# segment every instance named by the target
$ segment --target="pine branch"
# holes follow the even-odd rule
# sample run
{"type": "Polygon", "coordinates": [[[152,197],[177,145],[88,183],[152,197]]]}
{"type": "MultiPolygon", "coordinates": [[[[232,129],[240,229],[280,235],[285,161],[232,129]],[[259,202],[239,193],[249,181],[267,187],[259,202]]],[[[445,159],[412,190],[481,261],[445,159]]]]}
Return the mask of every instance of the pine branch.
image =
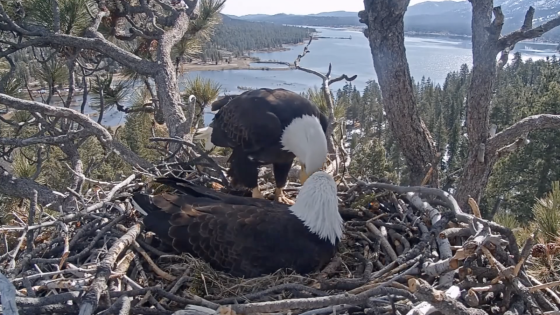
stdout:
{"type": "Polygon", "coordinates": [[[113,151],[124,158],[124,160],[134,166],[141,167],[145,169],[151,168],[152,164],[137,155],[121,143],[113,139],[112,135],[102,126],[89,118],[88,116],[72,109],[68,108],[52,106],[37,102],[24,100],[12,97],[4,94],[0,94],[0,103],[15,109],[38,113],[59,118],[67,118],[81,125],[86,132],[90,132],[97,137],[100,142],[105,148],[113,151]]]}

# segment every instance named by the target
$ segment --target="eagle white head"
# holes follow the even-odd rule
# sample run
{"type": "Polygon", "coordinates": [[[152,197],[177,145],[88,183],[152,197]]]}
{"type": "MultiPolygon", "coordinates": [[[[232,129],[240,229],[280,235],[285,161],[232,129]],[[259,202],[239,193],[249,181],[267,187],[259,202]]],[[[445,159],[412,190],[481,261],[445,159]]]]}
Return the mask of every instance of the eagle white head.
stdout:
{"type": "Polygon", "coordinates": [[[281,142],[284,150],[291,151],[301,163],[300,182],[303,184],[311,174],[322,169],[327,157],[328,150],[326,137],[318,118],[310,115],[304,115],[301,117],[295,118],[284,130],[281,138],[281,142]]]}
{"type": "Polygon", "coordinates": [[[337,186],[332,176],[324,171],[317,171],[310,176],[300,190],[294,205],[290,206],[290,210],[308,227],[311,232],[317,234],[321,239],[325,239],[329,241],[334,245],[337,239],[340,240],[343,234],[343,221],[338,210],[337,186]]]}

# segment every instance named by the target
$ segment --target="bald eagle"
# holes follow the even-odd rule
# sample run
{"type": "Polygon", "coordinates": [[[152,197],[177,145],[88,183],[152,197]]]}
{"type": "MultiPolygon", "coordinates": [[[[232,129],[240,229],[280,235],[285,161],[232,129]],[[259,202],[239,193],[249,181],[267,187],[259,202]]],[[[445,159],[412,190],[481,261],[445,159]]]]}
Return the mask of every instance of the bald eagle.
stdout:
{"type": "Polygon", "coordinates": [[[275,200],[283,203],[294,204],[294,202],[284,196],[283,189],[287,182],[288,174],[296,156],[301,164],[300,183],[304,183],[308,175],[323,168],[328,153],[326,133],[328,122],[327,117],[321,113],[317,106],[301,95],[281,88],[275,89],[262,88],[235,95],[226,96],[212,104],[212,111],[218,110],[210,126],[198,130],[195,139],[205,139],[207,150],[215,146],[233,148],[229,161],[228,175],[231,179],[233,185],[240,185],[251,189],[253,198],[263,198],[258,186],[258,168],[263,165],[272,164],[276,185],[275,200]]]}
{"type": "Polygon", "coordinates": [[[338,210],[337,187],[332,176],[322,171],[318,171],[309,176],[301,189],[293,206],[261,199],[229,195],[193,185],[187,181],[174,178],[161,178],[156,181],[174,188],[180,192],[173,194],[167,193],[152,195],[138,192],[132,195],[132,203],[137,211],[144,215],[143,221],[147,230],[152,231],[178,252],[188,253],[205,261],[216,270],[222,271],[237,277],[250,278],[272,273],[280,269],[289,268],[300,274],[310,273],[324,267],[332,259],[343,233],[343,221],[338,210]]]}

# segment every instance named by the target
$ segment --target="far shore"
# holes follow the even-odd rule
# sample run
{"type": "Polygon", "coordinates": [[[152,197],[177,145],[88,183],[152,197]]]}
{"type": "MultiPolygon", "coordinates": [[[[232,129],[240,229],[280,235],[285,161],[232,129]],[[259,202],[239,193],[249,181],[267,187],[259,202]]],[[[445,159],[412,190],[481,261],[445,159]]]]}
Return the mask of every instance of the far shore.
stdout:
{"type": "MultiPolygon", "coordinates": [[[[230,62],[220,61],[216,64],[215,62],[204,62],[198,59],[191,62],[181,62],[179,73],[186,73],[194,71],[216,71],[239,70],[281,71],[294,69],[292,61],[282,61],[262,60],[249,54],[254,53],[262,53],[292,50],[296,48],[294,52],[294,60],[297,56],[297,46],[301,46],[307,43],[307,40],[296,44],[287,44],[280,47],[247,51],[247,55],[239,57],[228,57],[229,52],[224,52],[226,59],[230,58],[230,62]]],[[[470,38],[470,36],[464,35],[437,33],[409,32],[405,32],[405,36],[416,37],[440,37],[463,38],[470,38]]],[[[46,87],[42,86],[37,82],[32,82],[30,85],[32,97],[39,99],[47,95],[46,87]]],[[[54,97],[66,97],[67,93],[67,86],[61,86],[54,97]]],[[[322,27],[328,28],[357,31],[364,28],[348,26],[349,27],[322,27]]],[[[126,78],[120,73],[115,73],[113,77],[115,81],[121,81],[126,78]]],[[[75,97],[83,94],[82,89],[76,88],[74,92],[75,97]]],[[[29,95],[24,91],[22,98],[29,99],[29,95]]],[[[314,36],[321,32],[313,33],[314,36]]]]}
{"type": "MultiPolygon", "coordinates": [[[[473,37],[470,35],[449,33],[445,32],[432,32],[410,31],[405,31],[404,35],[411,37],[440,37],[457,38],[470,39],[473,37]]],[[[308,27],[323,28],[327,28],[343,30],[348,31],[357,31],[362,32],[366,28],[363,26],[342,26],[338,27],[312,26],[308,27]]],[[[556,45],[560,44],[560,42],[541,38],[540,36],[536,38],[527,40],[520,41],[526,43],[534,43],[545,44],[556,45]]]]}
{"type": "MultiPolygon", "coordinates": [[[[217,64],[213,63],[202,63],[201,61],[190,63],[185,62],[180,65],[179,72],[182,73],[196,71],[214,71],[237,70],[251,70],[272,71],[289,70],[289,67],[278,67],[256,66],[251,66],[251,64],[281,64],[281,62],[267,61],[259,61],[258,59],[250,57],[242,57],[240,58],[232,58],[232,62],[228,63],[222,61],[217,64]]],[[[124,76],[118,72],[113,75],[114,80],[123,80],[124,76]]]]}

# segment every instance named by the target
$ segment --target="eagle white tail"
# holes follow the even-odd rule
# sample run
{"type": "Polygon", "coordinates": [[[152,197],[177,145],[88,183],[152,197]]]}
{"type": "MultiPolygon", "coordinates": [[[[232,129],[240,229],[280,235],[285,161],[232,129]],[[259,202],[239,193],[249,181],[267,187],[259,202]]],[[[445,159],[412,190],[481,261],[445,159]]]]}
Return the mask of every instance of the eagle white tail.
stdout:
{"type": "Polygon", "coordinates": [[[214,148],[214,144],[211,141],[211,137],[213,129],[212,127],[203,127],[205,128],[201,128],[197,129],[197,131],[194,136],[194,140],[205,140],[205,150],[212,150],[210,149],[214,148]]]}

